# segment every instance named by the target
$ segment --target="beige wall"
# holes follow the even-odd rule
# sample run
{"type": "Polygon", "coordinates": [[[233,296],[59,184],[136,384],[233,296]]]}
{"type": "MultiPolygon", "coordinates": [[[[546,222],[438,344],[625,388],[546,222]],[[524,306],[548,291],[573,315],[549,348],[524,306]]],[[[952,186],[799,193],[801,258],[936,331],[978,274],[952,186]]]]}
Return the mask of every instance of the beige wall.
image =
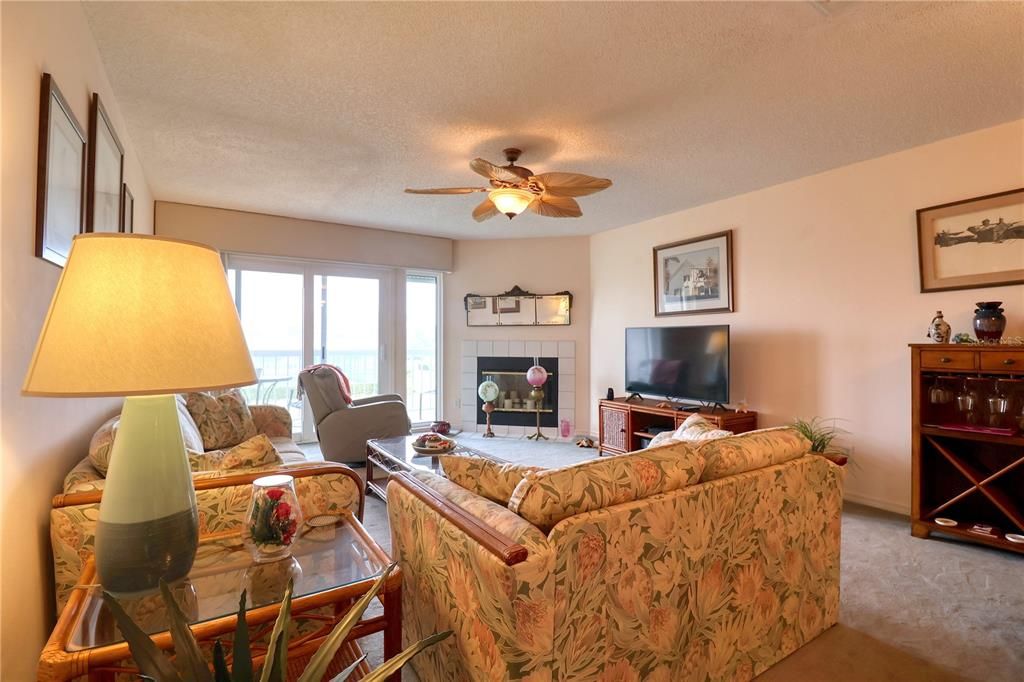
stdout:
{"type": "Polygon", "coordinates": [[[555,340],[576,342],[576,397],[574,430],[586,432],[589,427],[589,391],[590,276],[588,261],[588,237],[511,240],[460,240],[455,242],[453,272],[444,279],[444,416],[456,426],[460,421],[461,348],[463,340],[555,340]],[[467,327],[463,298],[468,292],[484,295],[502,293],[517,284],[525,290],[537,293],[551,293],[567,290],[574,294],[570,326],[535,327],[467,327]]]}
{"type": "Polygon", "coordinates": [[[211,245],[223,251],[389,266],[449,271],[452,267],[452,241],[448,239],[262,214],[158,201],[155,210],[156,232],[162,235],[195,241],[211,245]]]}
{"type": "Polygon", "coordinates": [[[886,508],[908,511],[910,495],[910,371],[908,343],[926,342],[925,331],[936,310],[942,309],[955,332],[968,331],[976,300],[1004,300],[1009,320],[1008,334],[1024,335],[1024,286],[919,294],[915,212],[917,208],[1024,186],[1024,121],[1018,121],[849,166],[593,236],[590,243],[592,311],[590,396],[610,385],[623,390],[623,331],[626,326],[730,323],[732,334],[732,401],[747,399],[765,426],[781,424],[799,415],[846,418],[856,464],[848,470],[848,497],[886,508]],[[654,318],[653,312],[651,246],[733,228],[736,313],[654,318]]]}
{"type": "Polygon", "coordinates": [[[0,563],[2,568],[0,680],[34,680],[36,662],[53,620],[52,574],[48,535],[49,499],[59,491],[64,474],[86,453],[88,440],[95,428],[120,406],[118,400],[25,398],[20,395],[21,382],[61,270],[34,256],[36,161],[41,73],[51,72],[80,122],[87,127],[90,95],[98,91],[126,150],[126,179],[136,198],[135,231],[152,233],[152,198],[79,3],[2,3],[2,252],[0,288],[3,304],[2,353],[2,417],[3,517],[0,563]]]}

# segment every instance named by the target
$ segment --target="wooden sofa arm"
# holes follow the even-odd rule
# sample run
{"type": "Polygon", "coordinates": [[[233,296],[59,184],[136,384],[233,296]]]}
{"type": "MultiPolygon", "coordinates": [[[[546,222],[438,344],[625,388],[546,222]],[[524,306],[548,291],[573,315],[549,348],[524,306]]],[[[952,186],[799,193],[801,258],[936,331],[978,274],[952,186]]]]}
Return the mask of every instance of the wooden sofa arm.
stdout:
{"type": "MultiPolygon", "coordinates": [[[[193,480],[195,491],[250,484],[258,478],[279,473],[285,473],[297,479],[312,476],[330,474],[339,474],[351,478],[360,492],[358,518],[362,520],[365,500],[364,483],[358,474],[350,468],[342,464],[330,462],[312,462],[296,466],[282,467],[277,470],[265,470],[257,471],[245,470],[226,476],[193,480]]],[[[55,495],[52,500],[52,508],[58,508],[82,504],[99,503],[102,498],[102,489],[55,495]]]]}
{"type": "Polygon", "coordinates": [[[406,472],[393,473],[389,478],[389,485],[400,485],[424,504],[457,527],[488,551],[497,557],[507,566],[513,566],[527,560],[528,549],[495,530],[450,501],[442,495],[406,472]]]}

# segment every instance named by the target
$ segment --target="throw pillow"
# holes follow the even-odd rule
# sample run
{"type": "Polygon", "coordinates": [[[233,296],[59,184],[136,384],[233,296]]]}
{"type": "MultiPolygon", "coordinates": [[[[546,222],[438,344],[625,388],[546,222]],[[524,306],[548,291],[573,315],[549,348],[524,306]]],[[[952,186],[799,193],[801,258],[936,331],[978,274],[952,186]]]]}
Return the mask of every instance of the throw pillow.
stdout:
{"type": "Polygon", "coordinates": [[[196,392],[186,394],[185,399],[187,409],[195,423],[202,438],[204,450],[213,450],[232,447],[256,435],[256,429],[252,416],[243,396],[239,390],[233,389],[218,395],[196,392]]]}
{"type": "Polygon", "coordinates": [[[699,480],[704,464],[703,457],[688,443],[674,442],[665,445],[619,456],[599,458],[567,467],[528,474],[515,488],[508,505],[509,509],[547,532],[561,520],[584,512],[619,504],[682,488],[695,483],[699,480]]]}
{"type": "Polygon", "coordinates": [[[691,414],[677,429],[672,435],[673,439],[681,441],[697,441],[710,440],[732,436],[733,432],[719,429],[698,414],[691,414]]]}
{"type": "Polygon", "coordinates": [[[440,455],[439,459],[443,472],[448,479],[461,487],[502,505],[507,505],[512,494],[518,484],[529,473],[534,473],[545,470],[541,467],[520,465],[507,463],[501,463],[482,457],[459,455],[440,455]]]}
{"type": "Polygon", "coordinates": [[[213,450],[205,452],[198,452],[189,450],[188,455],[190,467],[193,472],[208,471],[218,471],[236,469],[248,469],[283,464],[282,458],[268,437],[263,434],[259,434],[227,450],[213,450]]]}
{"type": "Polygon", "coordinates": [[[710,481],[764,467],[784,463],[810,452],[811,442],[792,427],[779,427],[748,432],[729,438],[696,444],[697,451],[702,455],[706,463],[700,480],[710,481]]]}
{"type": "Polygon", "coordinates": [[[101,475],[105,476],[108,469],[112,445],[118,426],[120,417],[116,416],[104,422],[91,438],[88,451],[88,459],[92,465],[101,475]]]}

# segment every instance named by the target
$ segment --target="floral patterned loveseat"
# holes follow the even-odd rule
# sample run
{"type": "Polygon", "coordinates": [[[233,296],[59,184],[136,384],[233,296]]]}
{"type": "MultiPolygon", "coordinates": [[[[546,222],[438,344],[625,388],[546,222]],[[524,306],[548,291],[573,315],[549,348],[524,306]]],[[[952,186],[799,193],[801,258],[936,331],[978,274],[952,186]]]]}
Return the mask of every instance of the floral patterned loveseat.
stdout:
{"type": "Polygon", "coordinates": [[[693,444],[677,443],[547,471],[483,462],[444,462],[446,478],[423,472],[393,475],[387,491],[393,552],[403,571],[404,637],[407,643],[447,628],[456,634],[412,660],[421,680],[659,682],[751,679],[838,621],[842,468],[809,452],[809,443],[794,430],[783,427],[693,444]]]}
{"type": "MultiPolygon", "coordinates": [[[[202,534],[240,528],[251,494],[251,481],[279,470],[295,477],[297,492],[305,518],[348,510],[361,520],[364,500],[363,486],[359,475],[343,464],[325,463],[319,455],[307,455],[293,442],[291,417],[285,408],[268,405],[249,405],[256,433],[267,437],[277,454],[273,464],[213,471],[194,471],[193,476],[202,534]]],[[[62,608],[81,573],[83,562],[92,552],[104,481],[104,477],[87,456],[65,478],[63,492],[53,498],[50,516],[50,534],[53,555],[57,612],[62,608]]],[[[185,431],[190,425],[188,412],[178,409],[185,431]]],[[[207,452],[204,461],[215,460],[207,452]]]]}

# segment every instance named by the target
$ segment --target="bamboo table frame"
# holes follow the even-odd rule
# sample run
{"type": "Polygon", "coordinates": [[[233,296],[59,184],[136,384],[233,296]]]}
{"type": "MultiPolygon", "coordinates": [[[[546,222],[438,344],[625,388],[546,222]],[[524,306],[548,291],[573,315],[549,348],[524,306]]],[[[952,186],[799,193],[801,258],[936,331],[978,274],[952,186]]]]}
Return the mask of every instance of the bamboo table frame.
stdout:
{"type": "MultiPolygon", "coordinates": [[[[81,578],[70,596],[46,645],[40,654],[37,677],[40,682],[63,682],[84,676],[89,680],[111,680],[116,673],[129,673],[135,670],[121,665],[132,657],[127,642],[71,651],[68,647],[76,622],[90,600],[98,598],[90,588],[96,586],[94,556],[85,561],[81,578]]],[[[356,582],[292,599],[293,619],[319,621],[323,624],[315,631],[289,641],[288,658],[291,663],[313,654],[355,600],[366,593],[377,579],[371,577],[356,582]],[[326,606],[334,606],[333,617],[307,612],[326,606]]],[[[352,630],[339,654],[349,656],[349,663],[358,656],[354,640],[383,631],[385,660],[393,657],[402,651],[401,621],[402,617],[401,570],[395,567],[378,597],[383,606],[383,614],[361,619],[352,630]]],[[[189,626],[200,645],[235,632],[237,615],[230,614],[189,626]]],[[[338,523],[348,525],[363,544],[363,548],[383,565],[391,564],[391,559],[368,534],[356,518],[346,510],[338,523]]],[[[246,619],[251,632],[265,625],[269,627],[277,619],[281,604],[277,602],[247,610],[246,619]]],[[[155,644],[164,651],[173,649],[170,633],[165,631],[150,636],[155,644]]],[[[254,667],[261,665],[265,656],[254,644],[254,667]]],[[[232,535],[238,532],[226,532],[202,537],[201,542],[232,535]]],[[[289,680],[302,671],[289,664],[289,680]]],[[[400,671],[388,678],[392,682],[400,682],[400,671]]]]}

